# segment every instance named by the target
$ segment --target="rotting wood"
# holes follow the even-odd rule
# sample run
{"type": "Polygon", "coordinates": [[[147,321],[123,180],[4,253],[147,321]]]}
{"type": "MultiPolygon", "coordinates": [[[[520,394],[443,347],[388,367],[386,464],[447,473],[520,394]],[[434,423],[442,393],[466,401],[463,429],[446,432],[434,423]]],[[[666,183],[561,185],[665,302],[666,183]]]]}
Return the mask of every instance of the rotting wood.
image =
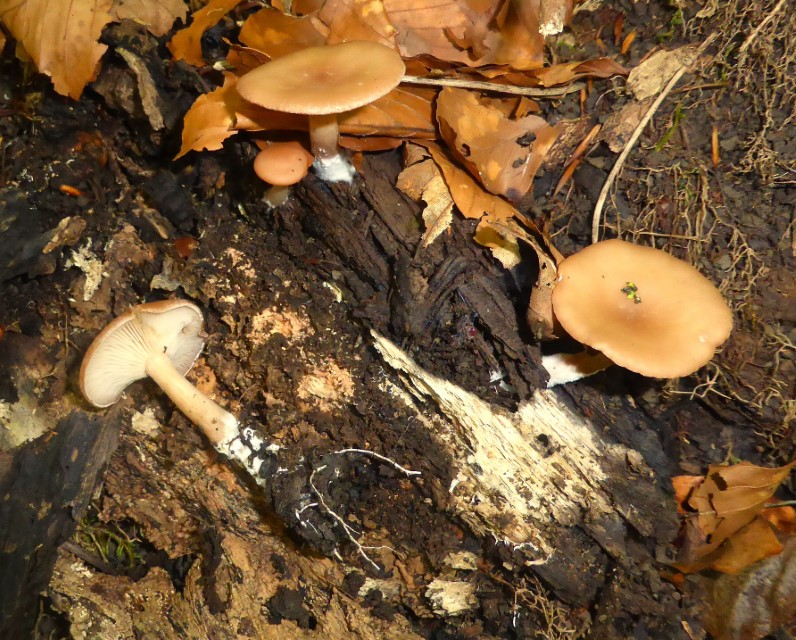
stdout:
{"type": "MultiPolygon", "coordinates": [[[[660,525],[656,521],[669,504],[667,496],[653,483],[654,473],[637,450],[605,440],[582,415],[578,415],[552,390],[539,390],[513,414],[492,406],[471,393],[422,369],[390,340],[372,330],[373,343],[388,365],[398,372],[413,395],[422,401],[431,400],[438,406],[445,419],[433,421],[417,406],[417,419],[433,431],[436,440],[458,464],[458,474],[449,488],[454,511],[483,539],[492,539],[514,551],[521,549],[526,563],[542,569],[557,556],[571,554],[575,549],[562,547],[563,532],[577,526],[586,531],[614,561],[627,568],[645,560],[636,547],[631,552],[625,542],[634,536],[653,537],[660,525]]],[[[577,600],[591,593],[592,567],[582,566],[571,574],[576,586],[569,585],[568,596],[577,600]]]]}

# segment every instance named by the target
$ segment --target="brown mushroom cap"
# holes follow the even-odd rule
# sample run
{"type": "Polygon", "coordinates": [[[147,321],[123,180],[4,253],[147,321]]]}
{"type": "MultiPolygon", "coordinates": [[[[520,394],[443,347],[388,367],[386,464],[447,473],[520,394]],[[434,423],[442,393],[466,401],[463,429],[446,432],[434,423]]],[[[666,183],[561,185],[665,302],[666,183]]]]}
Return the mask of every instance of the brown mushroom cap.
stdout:
{"type": "Polygon", "coordinates": [[[97,335],[84,357],[80,373],[80,388],[87,400],[97,407],[105,407],[117,402],[125,388],[134,381],[146,377],[146,363],[153,352],[166,354],[178,372],[183,376],[188,372],[204,346],[202,331],[203,318],[200,309],[193,304],[184,300],[167,300],[138,305],[116,318],[97,335]]]}
{"type": "Polygon", "coordinates": [[[600,351],[617,364],[644,375],[665,378],[684,376],[692,373],[712,359],[716,348],[726,340],[732,328],[732,313],[717,288],[691,265],[662,251],[617,240],[606,240],[592,245],[562,261],[558,268],[559,276],[552,294],[553,309],[558,321],[573,338],[600,351]]]}
{"type": "Polygon", "coordinates": [[[354,109],[369,103],[388,93],[400,83],[405,71],[404,63],[397,52],[381,44],[367,41],[352,41],[328,46],[309,47],[273,60],[251,71],[239,79],[236,86],[237,92],[247,101],[265,108],[292,113],[314,115],[338,113],[354,109]]]}
{"type": "Polygon", "coordinates": [[[273,142],[259,152],[254,161],[254,170],[258,177],[264,181],[276,186],[289,186],[297,183],[305,177],[314,160],[313,156],[299,143],[295,141],[288,142],[273,142]]]}

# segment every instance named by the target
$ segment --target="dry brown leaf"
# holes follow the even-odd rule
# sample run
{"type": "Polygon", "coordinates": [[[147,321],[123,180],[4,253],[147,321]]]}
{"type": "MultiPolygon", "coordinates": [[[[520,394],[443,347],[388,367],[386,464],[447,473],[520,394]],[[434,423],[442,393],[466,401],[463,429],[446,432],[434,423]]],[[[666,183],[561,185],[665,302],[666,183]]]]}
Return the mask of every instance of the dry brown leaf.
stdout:
{"type": "Polygon", "coordinates": [[[515,70],[528,70],[542,67],[544,60],[544,36],[540,31],[541,3],[524,0],[509,0],[501,8],[496,21],[498,29],[489,32],[476,49],[477,59],[473,65],[506,65],[515,70]]]}
{"type": "Polygon", "coordinates": [[[616,75],[628,75],[628,69],[609,58],[597,58],[597,59],[581,62],[562,63],[533,71],[532,76],[544,87],[566,84],[583,77],[607,78],[616,75]]]}
{"type": "Polygon", "coordinates": [[[641,120],[648,111],[653,98],[649,98],[645,100],[629,102],[618,111],[614,111],[609,115],[599,136],[599,140],[605,141],[612,152],[617,153],[621,152],[636,129],[641,120]]]}
{"type": "Polygon", "coordinates": [[[391,22],[386,12],[382,0],[327,0],[318,14],[318,18],[328,27],[330,32],[327,39],[327,44],[334,44],[354,40],[365,40],[378,42],[392,48],[396,48],[395,39],[397,29],[391,22]]]}
{"type": "Polygon", "coordinates": [[[207,94],[201,95],[194,103],[184,117],[181,148],[175,159],[179,158],[192,150],[217,150],[222,148],[224,140],[237,133],[232,127],[234,120],[234,114],[229,107],[228,100],[229,93],[234,88],[234,83],[228,83],[207,94]]]}
{"type": "Polygon", "coordinates": [[[413,153],[413,150],[424,149],[411,143],[407,145],[408,166],[406,166],[398,176],[396,182],[396,187],[412,199],[417,201],[421,199],[423,191],[431,180],[436,176],[441,175],[438,167],[429,156],[413,153]],[[409,156],[414,156],[414,160],[409,160],[409,156]]]}
{"type": "Polygon", "coordinates": [[[397,148],[405,141],[401,138],[385,137],[373,136],[361,137],[341,135],[339,139],[339,145],[344,148],[355,151],[383,151],[397,148]]]}
{"type": "MultiPolygon", "coordinates": [[[[388,18],[398,32],[395,40],[403,57],[409,58],[424,55],[429,55],[440,60],[469,64],[473,59],[467,50],[468,42],[464,41],[466,32],[472,25],[465,3],[459,0],[382,0],[388,18]]],[[[489,20],[498,2],[489,0],[483,4],[493,5],[492,11],[482,13],[484,24],[489,20]]]]}
{"type": "Polygon", "coordinates": [[[430,159],[425,159],[404,169],[398,177],[396,185],[399,189],[415,200],[424,200],[427,205],[422,214],[426,230],[421,239],[421,246],[426,247],[444,231],[448,228],[452,220],[452,213],[454,204],[448,188],[435,162],[430,159]]]}
{"type": "Polygon", "coordinates": [[[202,55],[201,44],[201,38],[205,31],[217,24],[228,12],[243,0],[210,0],[207,5],[192,15],[192,21],[189,26],[177,32],[167,45],[175,60],[183,60],[195,66],[205,66],[205,61],[202,55]]]}
{"type": "Polygon", "coordinates": [[[464,170],[455,165],[445,154],[437,144],[424,141],[417,142],[427,148],[435,162],[439,167],[456,205],[465,218],[479,219],[488,214],[495,219],[507,219],[517,215],[517,210],[510,204],[498,196],[488,193],[464,170]]]}
{"type": "Polygon", "coordinates": [[[692,477],[680,477],[674,479],[679,504],[686,514],[680,536],[680,551],[676,567],[685,572],[695,572],[709,567],[722,571],[738,571],[750,563],[777,552],[779,544],[769,522],[762,515],[763,510],[780,484],[788,476],[795,462],[778,468],[766,468],[742,462],[732,466],[712,465],[701,483],[696,483],[692,477]],[[689,492],[684,491],[688,485],[692,485],[689,492]]]}
{"type": "Polygon", "coordinates": [[[341,115],[339,119],[341,132],[352,135],[370,135],[409,138],[419,138],[432,139],[437,136],[432,114],[433,110],[432,102],[436,93],[434,89],[415,87],[399,87],[372,103],[341,115]]]}
{"type": "Polygon", "coordinates": [[[510,120],[497,109],[482,104],[473,92],[447,87],[440,92],[437,101],[437,118],[442,135],[450,148],[456,151],[462,161],[490,192],[506,196],[515,200],[526,194],[532,185],[534,175],[557,136],[557,131],[538,116],[529,115],[517,120],[510,120]]]}
{"type": "Polygon", "coordinates": [[[489,216],[484,216],[476,227],[474,239],[478,244],[490,248],[494,257],[501,263],[504,268],[511,269],[517,266],[521,260],[520,248],[516,237],[511,234],[501,233],[489,216]]]}
{"type": "Polygon", "coordinates": [[[112,19],[110,14],[111,0],[73,0],[69,2],[52,2],[48,0],[0,0],[0,19],[29,56],[39,71],[51,77],[56,93],[78,99],[86,85],[97,77],[100,59],[108,47],[98,42],[102,30],[112,19]]]}
{"type": "Polygon", "coordinates": [[[185,20],[188,9],[185,3],[181,0],[160,0],[156,2],[149,0],[114,0],[111,10],[111,14],[114,21],[120,21],[124,19],[129,19],[145,26],[154,36],[161,36],[167,33],[177,19],[185,20]]]}
{"type": "Polygon", "coordinates": [[[789,474],[796,462],[777,468],[760,467],[744,461],[732,466],[711,465],[702,485],[695,490],[689,500],[689,505],[698,511],[699,527],[714,540],[722,541],[744,526],[757,516],[782,482],[789,474]]]}
{"type": "Polygon", "coordinates": [[[721,548],[721,555],[711,562],[711,568],[724,573],[737,573],[753,563],[781,552],[782,546],[768,523],[762,518],[756,518],[733,534],[721,548]]]}
{"type": "Polygon", "coordinates": [[[322,46],[325,42],[325,35],[320,33],[316,27],[317,22],[312,16],[297,17],[266,7],[247,18],[240,31],[239,40],[246,46],[264,53],[269,59],[277,58],[295,51],[312,46],[322,46]]]}
{"type": "Polygon", "coordinates": [[[678,514],[683,515],[691,513],[690,509],[685,509],[683,505],[685,504],[693,489],[701,484],[705,476],[698,476],[684,475],[682,476],[676,476],[672,478],[672,483],[674,490],[678,514]]]}
{"type": "Polygon", "coordinates": [[[787,535],[793,535],[796,531],[796,510],[791,506],[770,506],[780,501],[774,500],[770,500],[768,505],[761,513],[762,517],[766,520],[773,526],[787,535]]]}

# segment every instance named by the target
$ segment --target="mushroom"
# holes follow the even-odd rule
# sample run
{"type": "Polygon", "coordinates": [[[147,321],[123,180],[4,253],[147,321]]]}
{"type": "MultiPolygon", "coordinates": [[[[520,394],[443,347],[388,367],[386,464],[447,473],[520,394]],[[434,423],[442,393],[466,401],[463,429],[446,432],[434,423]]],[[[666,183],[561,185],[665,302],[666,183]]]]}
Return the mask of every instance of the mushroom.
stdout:
{"type": "Polygon", "coordinates": [[[338,114],[366,105],[385,95],[399,84],[406,68],[398,52],[379,43],[367,41],[352,41],[333,45],[310,47],[289,54],[262,65],[241,77],[236,84],[237,93],[248,102],[271,110],[309,115],[309,131],[312,153],[316,159],[316,167],[322,179],[332,182],[341,181],[350,182],[354,173],[353,167],[340,155],[338,114]]]}
{"type": "Polygon", "coordinates": [[[733,325],[732,313],[717,288],[691,265],[660,250],[615,239],[596,243],[565,259],[558,265],[558,278],[552,293],[553,310],[562,327],[575,339],[601,352],[616,364],[646,376],[668,378],[689,375],[708,362],[730,333],[733,325]]]}
{"type": "Polygon", "coordinates": [[[202,314],[197,306],[184,300],[168,300],[137,305],[116,318],[97,335],[84,357],[80,372],[80,388],[86,399],[97,407],[106,407],[118,401],[126,388],[133,382],[147,376],[151,377],[174,403],[202,432],[217,448],[239,437],[238,420],[188,382],[185,377],[204,346],[203,321],[202,314]]]}
{"type": "Polygon", "coordinates": [[[297,183],[305,177],[314,160],[313,156],[305,150],[301,144],[295,141],[288,142],[273,142],[269,144],[259,152],[254,161],[254,171],[259,178],[273,186],[267,191],[264,197],[265,202],[273,208],[286,202],[289,192],[289,187],[297,183]]]}

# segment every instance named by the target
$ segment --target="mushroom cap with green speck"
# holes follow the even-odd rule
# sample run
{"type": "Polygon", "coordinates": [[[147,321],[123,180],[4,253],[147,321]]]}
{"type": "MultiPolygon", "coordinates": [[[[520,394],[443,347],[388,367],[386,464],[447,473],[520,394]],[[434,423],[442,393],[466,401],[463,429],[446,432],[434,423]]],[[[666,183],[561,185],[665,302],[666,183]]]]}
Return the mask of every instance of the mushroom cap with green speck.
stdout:
{"type": "Polygon", "coordinates": [[[236,90],[246,101],[268,109],[299,114],[318,115],[339,113],[361,107],[385,95],[399,84],[405,72],[405,66],[399,54],[385,45],[368,41],[352,41],[333,45],[309,47],[265,63],[241,77],[236,84],[236,90]]]}
{"type": "Polygon", "coordinates": [[[660,250],[615,239],[596,243],[563,260],[558,267],[558,279],[552,293],[553,310],[562,327],[576,340],[600,351],[617,364],[646,376],[668,378],[689,375],[708,362],[730,333],[733,325],[732,313],[718,289],[691,265],[660,250]]]}

